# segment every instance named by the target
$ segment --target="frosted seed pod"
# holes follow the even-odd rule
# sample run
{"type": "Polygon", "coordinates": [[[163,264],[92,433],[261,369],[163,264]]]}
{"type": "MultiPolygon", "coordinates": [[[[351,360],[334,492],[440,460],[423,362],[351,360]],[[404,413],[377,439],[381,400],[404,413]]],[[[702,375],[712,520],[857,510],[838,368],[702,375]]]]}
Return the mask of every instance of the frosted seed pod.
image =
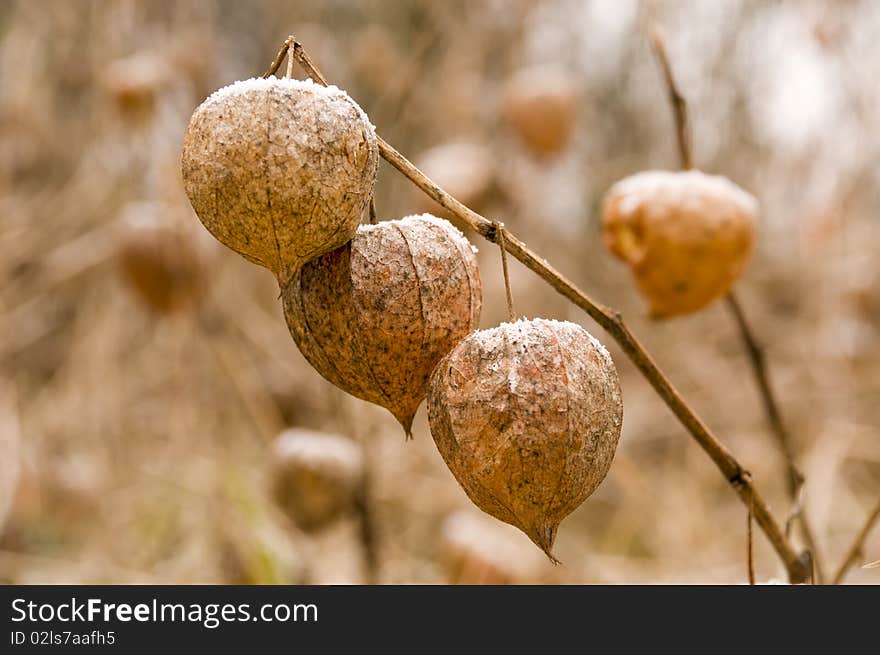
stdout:
{"type": "Polygon", "coordinates": [[[471,510],[462,510],[449,515],[441,524],[440,547],[448,582],[452,584],[518,584],[546,581],[549,565],[543,555],[532,547],[514,528],[497,522],[485,515],[471,510]]]}
{"type": "Polygon", "coordinates": [[[163,219],[163,215],[171,210],[160,203],[131,203],[124,209],[120,223],[119,241],[116,256],[120,271],[129,288],[139,300],[152,310],[160,314],[165,314],[194,305],[199,301],[205,289],[206,277],[203,258],[196,241],[192,239],[182,230],[163,219]]]}
{"type": "MultiPolygon", "coordinates": [[[[416,166],[424,172],[442,188],[469,208],[479,212],[483,210],[492,186],[495,168],[493,155],[487,147],[476,142],[462,141],[455,141],[436,146],[421,153],[415,160],[416,166]]],[[[442,216],[462,228],[460,221],[419,190],[413,188],[413,202],[425,210],[441,212],[442,216]]]]}
{"type": "Polygon", "coordinates": [[[622,420],[622,403],[617,372],[608,352],[581,327],[568,322],[534,319],[505,323],[494,329],[480,330],[467,337],[437,365],[428,390],[428,411],[431,433],[442,457],[471,500],[483,511],[522,530],[550,557],[559,523],[585,500],[603,480],[611,464],[619,438],[622,420]]]}
{"type": "Polygon", "coordinates": [[[430,375],[438,361],[478,325],[482,299],[480,276],[472,245],[450,222],[425,214],[360,227],[352,242],[307,264],[282,292],[285,316],[292,336],[305,357],[323,377],[350,394],[389,409],[410,437],[412,420],[426,392],[430,375]]]}
{"type": "Polygon", "coordinates": [[[378,163],[378,150],[375,132],[366,115],[343,91],[309,81],[270,78],[239,81],[214,93],[194,111],[183,146],[182,169],[185,188],[199,219],[218,240],[251,261],[272,270],[283,286],[302,264],[351,240],[372,195],[378,163]]]}
{"type": "Polygon", "coordinates": [[[287,429],[277,438],[272,449],[272,490],[275,500],[291,520],[303,530],[314,531],[326,526],[353,508],[362,481],[363,471],[363,460],[360,448],[355,442],[342,436],[299,429],[287,429]]]}
{"type": "Polygon", "coordinates": [[[511,78],[506,86],[503,101],[503,112],[507,121],[525,146],[536,155],[543,156],[556,154],[564,149],[570,142],[576,122],[579,95],[576,82],[566,70],[550,67],[535,67],[519,71],[511,78]]]}
{"type": "Polygon", "coordinates": [[[751,255],[758,210],[756,199],[724,177],[708,175],[698,171],[647,171],[625,178],[614,185],[606,194],[603,205],[603,238],[607,248],[630,266],[640,290],[650,303],[650,312],[657,317],[668,317],[698,311],[727,292],[742,273],[751,255]]]}

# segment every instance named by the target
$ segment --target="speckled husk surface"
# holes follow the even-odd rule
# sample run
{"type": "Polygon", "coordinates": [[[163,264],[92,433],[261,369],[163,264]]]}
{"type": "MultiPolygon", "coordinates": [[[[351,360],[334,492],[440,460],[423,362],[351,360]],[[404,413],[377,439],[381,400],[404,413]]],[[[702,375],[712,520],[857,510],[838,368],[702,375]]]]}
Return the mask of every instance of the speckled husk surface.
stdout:
{"type": "Polygon", "coordinates": [[[430,381],[427,404],[431,433],[444,460],[471,500],[483,511],[524,531],[550,557],[559,523],[591,495],[605,477],[614,456],[622,424],[622,401],[617,371],[606,349],[583,328],[570,322],[534,319],[505,323],[496,328],[476,331],[461,342],[438,365],[430,381]]]}
{"type": "Polygon", "coordinates": [[[743,272],[751,255],[758,210],[756,199],[724,177],[708,175],[698,171],[647,171],[620,180],[606,194],[603,205],[603,238],[608,249],[630,266],[639,289],[649,302],[651,314],[659,318],[685,314],[698,311],[727,292],[743,272]]]}
{"type": "Polygon", "coordinates": [[[412,419],[425,395],[432,369],[459,341],[478,326],[482,300],[482,288],[473,246],[450,222],[426,214],[361,226],[351,243],[306,264],[282,292],[284,311],[290,331],[302,354],[323,377],[350,394],[389,409],[410,437],[412,419]]]}
{"type": "Polygon", "coordinates": [[[194,111],[185,138],[182,160],[183,179],[188,196],[200,220],[218,240],[251,261],[272,270],[283,285],[303,263],[338,247],[352,239],[372,194],[378,163],[378,148],[374,129],[362,109],[343,91],[306,81],[268,77],[237,82],[214,93],[194,111]]]}

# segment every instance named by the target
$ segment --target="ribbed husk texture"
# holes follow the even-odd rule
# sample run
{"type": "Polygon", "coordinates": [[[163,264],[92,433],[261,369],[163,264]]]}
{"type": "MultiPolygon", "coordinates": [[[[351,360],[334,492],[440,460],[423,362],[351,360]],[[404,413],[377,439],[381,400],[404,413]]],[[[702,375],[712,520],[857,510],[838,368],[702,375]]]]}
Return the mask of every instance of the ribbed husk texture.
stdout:
{"type": "Polygon", "coordinates": [[[338,247],[352,239],[372,194],[378,163],[378,150],[375,131],[363,111],[341,90],[299,80],[267,78],[242,81],[213,93],[193,114],[184,141],[182,169],[186,191],[200,220],[218,240],[253,262],[272,270],[283,285],[303,263],[338,247]]]}
{"type": "Polygon", "coordinates": [[[349,244],[307,263],[282,292],[285,316],[291,333],[302,354],[323,377],[350,394],[389,409],[409,436],[413,417],[426,392],[429,376],[440,359],[478,325],[482,299],[480,276],[473,249],[463,235],[447,221],[427,214],[362,226],[349,244]]]}
{"type": "Polygon", "coordinates": [[[698,311],[727,292],[743,272],[751,255],[758,209],[755,198],[725,178],[696,171],[669,172],[663,171],[646,171],[621,180],[608,191],[603,204],[603,238],[608,249],[630,266],[639,289],[649,302],[651,314],[659,318],[685,314],[698,311]]]}
{"type": "Polygon", "coordinates": [[[442,457],[471,500],[483,511],[522,530],[550,557],[559,523],[597,489],[610,467],[619,438],[622,421],[622,401],[617,372],[607,351],[579,325],[534,318],[471,333],[440,362],[431,378],[427,403],[431,432],[442,457]]]}

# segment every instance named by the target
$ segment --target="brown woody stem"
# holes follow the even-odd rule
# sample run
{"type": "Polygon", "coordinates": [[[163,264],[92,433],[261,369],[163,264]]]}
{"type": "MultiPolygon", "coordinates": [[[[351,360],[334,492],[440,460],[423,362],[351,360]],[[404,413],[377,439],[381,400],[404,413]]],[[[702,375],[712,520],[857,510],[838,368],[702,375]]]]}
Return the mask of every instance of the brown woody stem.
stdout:
{"type": "Polygon", "coordinates": [[[785,460],[787,471],[787,492],[793,505],[785,526],[786,535],[790,534],[790,528],[795,519],[799,521],[805,545],[810,552],[816,583],[824,584],[824,571],[818,552],[812,527],[803,504],[803,491],[804,477],[797,465],[790,435],[782,418],[773,388],[770,383],[764,350],[758,342],[735,293],[731,291],[725,299],[731,314],[739,330],[741,339],[746,349],[754,378],[761,397],[766,417],[772,433],[785,460]]]}
{"type": "MultiPolygon", "coordinates": [[[[744,503],[752,503],[755,519],[786,567],[790,581],[794,583],[804,582],[809,574],[806,561],[793,547],[771,513],[769,507],[752,482],[746,471],[687,404],[625,324],[620,313],[593,300],[506,229],[503,237],[505,250],[544,280],[555,290],[584,311],[608,332],[652,386],[661,398],[710,458],[744,503]]],[[[498,229],[494,223],[464,205],[441,188],[382,138],[377,137],[381,156],[427,195],[486,239],[498,244],[498,229]]],[[[279,53],[279,59],[292,47],[292,54],[314,81],[326,85],[326,80],[316,68],[300,43],[290,37],[279,53]]]]}
{"type": "Polygon", "coordinates": [[[500,248],[503,274],[506,296],[509,322],[513,323],[515,320],[515,314],[511,286],[510,282],[507,255],[507,251],[505,245],[505,229],[502,223],[494,221],[498,237],[498,244],[500,248]]]}
{"type": "Polygon", "coordinates": [[[650,35],[653,49],[662,69],[670,102],[673,108],[679,152],[681,161],[681,167],[685,170],[693,169],[692,142],[691,129],[686,101],[678,89],[668,57],[665,39],[662,32],[655,27],[650,35]]]}

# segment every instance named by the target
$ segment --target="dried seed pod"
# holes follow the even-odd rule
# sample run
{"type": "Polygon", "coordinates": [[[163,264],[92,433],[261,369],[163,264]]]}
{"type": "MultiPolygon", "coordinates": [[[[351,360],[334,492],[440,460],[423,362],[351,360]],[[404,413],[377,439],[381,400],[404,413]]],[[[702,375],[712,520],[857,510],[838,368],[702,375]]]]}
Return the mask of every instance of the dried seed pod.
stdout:
{"type": "Polygon", "coordinates": [[[755,198],[725,178],[696,171],[669,172],[663,171],[647,171],[625,178],[614,185],[606,194],[603,205],[603,238],[607,248],[631,267],[639,288],[649,302],[652,316],[665,317],[690,313],[701,309],[727,292],[743,271],[751,255],[758,207],[755,198]]]}
{"type": "Polygon", "coordinates": [[[292,521],[303,530],[312,531],[325,527],[354,507],[363,476],[363,460],[361,450],[355,442],[342,436],[299,429],[287,429],[277,438],[272,448],[272,493],[276,501],[292,521]]]}
{"type": "Polygon", "coordinates": [[[541,553],[537,551],[513,528],[472,510],[461,510],[449,515],[442,523],[440,537],[440,548],[448,582],[452,584],[520,584],[547,581],[549,565],[541,553]]]}
{"type": "Polygon", "coordinates": [[[336,386],[357,397],[382,406],[392,412],[409,436],[413,417],[426,392],[428,380],[437,362],[478,324],[482,300],[480,278],[473,247],[461,233],[447,221],[426,214],[361,226],[351,243],[308,263],[282,292],[285,316],[291,333],[301,352],[317,371],[336,386]]]}
{"type": "Polygon", "coordinates": [[[607,351],[579,325],[534,318],[471,333],[439,363],[431,379],[428,396],[429,429],[445,462],[472,501],[483,511],[522,530],[550,557],[559,523],[588,497],[605,477],[612,461],[621,430],[622,404],[617,372],[607,351]]]}
{"type": "Polygon", "coordinates": [[[157,203],[132,203],[124,209],[121,221],[117,257],[121,274],[136,297],[152,310],[160,314],[167,314],[193,305],[199,301],[205,289],[206,277],[203,260],[197,243],[182,230],[162,218],[169,208],[157,203]]]}
{"type": "MultiPolygon", "coordinates": [[[[454,141],[433,147],[421,153],[415,160],[416,166],[422,170],[442,188],[468,207],[476,211],[482,211],[492,188],[495,165],[492,153],[486,146],[476,142],[454,141]]],[[[452,222],[461,229],[465,226],[456,218],[419,190],[413,187],[413,202],[425,211],[440,211],[442,217],[452,222]]]]}
{"type": "Polygon", "coordinates": [[[341,90],[309,81],[270,78],[241,81],[215,92],[193,113],[183,146],[182,169],[186,191],[200,220],[217,239],[251,261],[272,270],[283,286],[302,264],[351,240],[372,195],[378,163],[378,148],[374,129],[360,107],[341,90]]]}
{"type": "Polygon", "coordinates": [[[134,120],[145,120],[153,115],[157,97],[173,75],[169,62],[159,53],[146,51],[113,61],[102,71],[101,82],[117,110],[123,117],[134,120]]]}
{"type": "Polygon", "coordinates": [[[567,71],[549,67],[535,67],[520,71],[511,78],[506,87],[503,102],[503,112],[508,122],[527,148],[539,156],[553,155],[563,150],[570,142],[576,121],[579,95],[576,82],[567,71]]]}

